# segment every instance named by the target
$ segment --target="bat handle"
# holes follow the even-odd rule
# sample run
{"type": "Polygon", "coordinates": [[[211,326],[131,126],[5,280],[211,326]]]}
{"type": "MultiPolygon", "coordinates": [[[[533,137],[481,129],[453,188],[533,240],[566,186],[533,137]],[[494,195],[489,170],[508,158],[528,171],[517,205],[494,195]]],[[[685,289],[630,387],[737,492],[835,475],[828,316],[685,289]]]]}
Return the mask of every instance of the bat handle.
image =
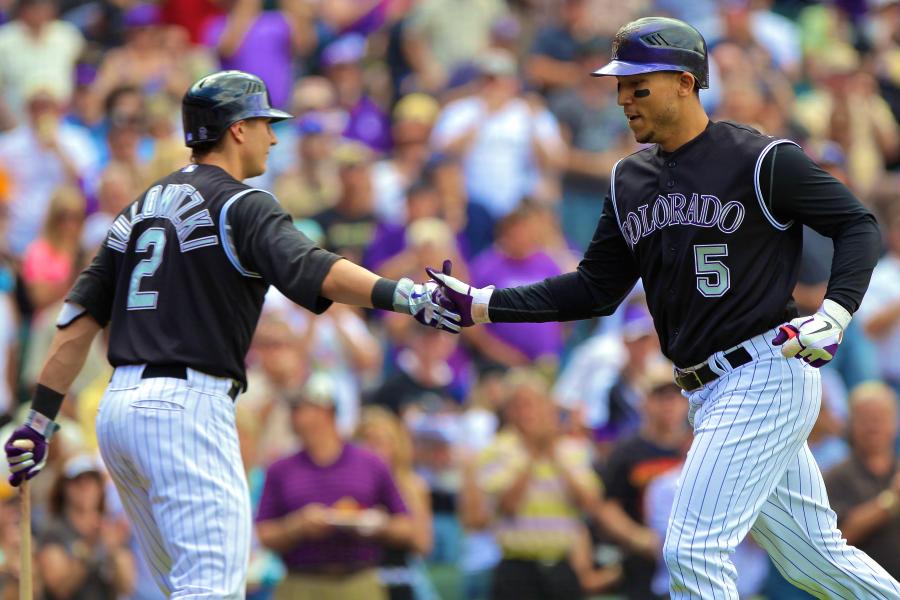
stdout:
{"type": "Polygon", "coordinates": [[[793,328],[783,325],[779,326],[779,330],[785,334],[789,340],[797,336],[797,332],[793,328]]]}
{"type": "Polygon", "coordinates": [[[20,485],[21,503],[21,519],[20,526],[21,530],[20,555],[19,600],[33,600],[32,559],[31,505],[30,482],[26,480],[20,485]]]}

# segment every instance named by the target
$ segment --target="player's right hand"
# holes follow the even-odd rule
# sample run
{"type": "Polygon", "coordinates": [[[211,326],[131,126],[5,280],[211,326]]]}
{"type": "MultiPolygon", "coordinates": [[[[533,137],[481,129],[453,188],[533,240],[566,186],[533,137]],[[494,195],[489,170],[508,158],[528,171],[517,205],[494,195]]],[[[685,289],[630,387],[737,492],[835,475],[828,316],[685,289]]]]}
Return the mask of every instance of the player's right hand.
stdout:
{"type": "Polygon", "coordinates": [[[425,271],[439,287],[441,296],[452,302],[461,318],[460,325],[465,328],[478,323],[485,323],[490,321],[488,308],[491,296],[494,290],[494,286],[489,286],[485,288],[476,288],[451,276],[452,264],[451,260],[444,260],[442,272],[438,272],[428,266],[425,271]]]}
{"type": "Polygon", "coordinates": [[[31,409],[25,423],[13,432],[5,445],[5,450],[10,473],[8,480],[12,486],[17,487],[25,480],[29,480],[38,474],[46,464],[49,446],[49,439],[58,426],[51,420],[31,409]],[[47,432],[47,437],[41,431],[47,432]]]}

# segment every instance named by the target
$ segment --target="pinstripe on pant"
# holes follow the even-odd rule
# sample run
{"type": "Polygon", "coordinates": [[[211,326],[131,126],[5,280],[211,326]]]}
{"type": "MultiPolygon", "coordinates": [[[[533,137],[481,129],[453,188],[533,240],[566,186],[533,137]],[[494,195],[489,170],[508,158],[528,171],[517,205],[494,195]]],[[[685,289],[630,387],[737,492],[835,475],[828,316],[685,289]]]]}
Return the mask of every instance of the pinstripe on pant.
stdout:
{"type": "Polygon", "coordinates": [[[900,585],[866,554],[846,544],[836,526],[836,515],[830,508],[820,471],[805,442],[817,417],[821,400],[820,372],[797,359],[786,359],[770,344],[774,331],[750,339],[744,345],[754,360],[734,371],[719,352],[710,361],[710,367],[722,376],[690,394],[689,400],[697,409],[694,418],[695,437],[681,475],[664,546],[664,557],[671,575],[671,598],[679,600],[692,598],[737,600],[736,572],[730,557],[736,546],[749,533],[767,551],[782,574],[795,585],[820,598],[854,600],[866,598],[892,600],[900,599],[900,585]]]}
{"type": "Polygon", "coordinates": [[[164,593],[178,599],[244,599],[251,528],[249,495],[235,428],[234,403],[227,394],[231,381],[187,369],[188,380],[165,378],[141,379],[142,366],[117,367],[102,401],[97,418],[97,433],[101,454],[122,499],[154,578],[164,593]]]}

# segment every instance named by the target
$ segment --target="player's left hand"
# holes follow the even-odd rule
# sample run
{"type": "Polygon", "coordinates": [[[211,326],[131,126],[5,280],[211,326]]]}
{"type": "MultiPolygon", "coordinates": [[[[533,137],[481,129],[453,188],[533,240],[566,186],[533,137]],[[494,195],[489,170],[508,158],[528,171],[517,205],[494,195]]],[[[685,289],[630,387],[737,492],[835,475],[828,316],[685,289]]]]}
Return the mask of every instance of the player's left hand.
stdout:
{"type": "Polygon", "coordinates": [[[452,333],[458,334],[461,328],[460,323],[460,316],[452,303],[440,295],[438,284],[432,281],[421,283],[414,283],[411,279],[403,278],[398,282],[394,295],[393,303],[395,311],[412,315],[415,320],[424,325],[452,333]]]}
{"type": "Polygon", "coordinates": [[[832,360],[837,351],[845,330],[851,319],[851,314],[836,302],[826,299],[818,311],[813,315],[797,318],[781,326],[777,335],[772,342],[774,346],[781,346],[782,355],[788,358],[799,358],[816,368],[820,368],[832,360]]]}

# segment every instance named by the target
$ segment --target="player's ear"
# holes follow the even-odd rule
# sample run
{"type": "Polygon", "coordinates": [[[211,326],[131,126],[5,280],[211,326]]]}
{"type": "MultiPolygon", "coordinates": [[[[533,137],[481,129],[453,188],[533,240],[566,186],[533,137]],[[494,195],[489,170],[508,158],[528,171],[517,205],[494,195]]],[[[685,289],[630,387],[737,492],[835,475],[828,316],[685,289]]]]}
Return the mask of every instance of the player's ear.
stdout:
{"type": "Polygon", "coordinates": [[[229,131],[236,141],[243,143],[245,139],[245,129],[246,121],[240,120],[229,126],[229,131]]]}
{"type": "Polygon", "coordinates": [[[678,74],[678,81],[677,83],[678,87],[677,91],[679,96],[688,96],[693,95],[696,85],[696,79],[693,74],[686,72],[682,72],[678,74]]]}

